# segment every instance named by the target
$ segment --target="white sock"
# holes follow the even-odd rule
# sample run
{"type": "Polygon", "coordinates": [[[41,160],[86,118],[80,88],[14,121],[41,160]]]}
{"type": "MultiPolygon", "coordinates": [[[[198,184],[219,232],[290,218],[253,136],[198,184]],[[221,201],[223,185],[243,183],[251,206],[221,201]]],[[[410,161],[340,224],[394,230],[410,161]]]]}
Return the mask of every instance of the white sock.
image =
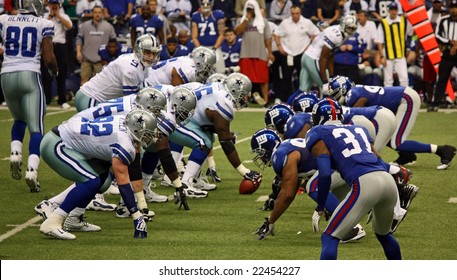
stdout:
{"type": "Polygon", "coordinates": [[[192,161],[188,161],[185,173],[184,174],[182,180],[184,182],[193,182],[193,178],[197,175],[201,168],[201,165],[197,164],[197,163],[192,161]]]}
{"type": "Polygon", "coordinates": [[[11,153],[15,153],[22,154],[22,142],[18,141],[19,140],[15,140],[11,142],[11,153]]]}
{"type": "Polygon", "coordinates": [[[149,183],[152,179],[153,175],[151,174],[147,174],[143,172],[142,173],[142,179],[143,187],[146,191],[148,189],[147,187],[149,183]]]}
{"type": "Polygon", "coordinates": [[[176,165],[177,165],[180,160],[182,157],[182,152],[171,151],[172,155],[176,165]]]}
{"type": "Polygon", "coordinates": [[[69,214],[69,216],[74,216],[78,217],[84,214],[85,212],[85,208],[81,208],[77,207],[76,208],[72,210],[69,214]]]}
{"type": "Polygon", "coordinates": [[[431,153],[432,153],[436,154],[437,150],[437,148],[438,146],[434,144],[430,144],[431,149],[431,153]]]}
{"type": "Polygon", "coordinates": [[[52,203],[62,204],[68,194],[72,189],[76,187],[76,184],[74,183],[71,185],[66,189],[62,192],[48,200],[52,203]]]}
{"type": "Polygon", "coordinates": [[[37,171],[39,166],[40,160],[39,156],[35,154],[31,154],[28,158],[28,163],[27,169],[32,169],[37,171]]]}
{"type": "Polygon", "coordinates": [[[214,156],[208,156],[207,160],[208,166],[208,168],[214,169],[215,171],[216,167],[216,164],[214,158],[214,156]]]}

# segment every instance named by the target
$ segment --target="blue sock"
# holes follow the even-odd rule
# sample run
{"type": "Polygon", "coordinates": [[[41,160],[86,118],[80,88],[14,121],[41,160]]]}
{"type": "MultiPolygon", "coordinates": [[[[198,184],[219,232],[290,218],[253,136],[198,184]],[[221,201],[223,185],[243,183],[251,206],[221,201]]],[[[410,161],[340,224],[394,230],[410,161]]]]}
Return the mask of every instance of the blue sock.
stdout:
{"type": "MultiPolygon", "coordinates": [[[[325,209],[331,213],[332,214],[335,210],[339,204],[339,202],[335,195],[334,195],[330,192],[329,191],[327,199],[325,203],[325,209]]],[[[318,193],[319,192],[315,191],[311,193],[309,193],[309,195],[313,200],[317,202],[317,197],[318,193]]]]}
{"type": "Polygon", "coordinates": [[[60,206],[61,209],[68,213],[70,213],[73,209],[77,207],[81,208],[85,208],[94,197],[100,187],[100,180],[98,177],[95,179],[89,180],[85,182],[81,183],[76,183],[76,187],[71,190],[67,195],[63,202],[60,206]]]}
{"type": "Polygon", "coordinates": [[[173,142],[170,142],[170,149],[171,151],[181,153],[183,149],[183,146],[180,145],[173,142]]]}
{"type": "Polygon", "coordinates": [[[11,137],[12,141],[18,140],[17,141],[23,142],[24,136],[25,136],[26,124],[24,121],[16,120],[15,120],[12,127],[11,132],[11,137]]]}
{"type": "Polygon", "coordinates": [[[396,149],[397,151],[406,152],[425,153],[431,153],[431,145],[411,140],[406,140],[396,149]]]}
{"type": "Polygon", "coordinates": [[[43,138],[43,135],[40,133],[32,133],[30,137],[29,150],[29,154],[35,154],[39,156],[40,156],[40,145],[43,138]]]}
{"type": "Polygon", "coordinates": [[[321,237],[322,247],[322,249],[320,257],[321,260],[335,260],[337,259],[337,255],[339,242],[340,240],[331,236],[327,234],[323,233],[321,237]]]}
{"type": "Polygon", "coordinates": [[[194,148],[191,153],[188,160],[191,161],[192,161],[200,165],[202,165],[206,159],[208,155],[205,152],[199,148],[194,148]]]}
{"type": "Polygon", "coordinates": [[[151,152],[145,151],[143,154],[141,165],[142,171],[143,172],[147,174],[153,174],[155,169],[157,166],[159,161],[159,157],[157,153],[155,152],[151,152]]]}
{"type": "Polygon", "coordinates": [[[384,250],[384,252],[388,260],[402,260],[400,247],[397,241],[392,234],[393,233],[390,233],[386,235],[380,235],[376,234],[376,236],[378,240],[381,244],[384,250]]]}

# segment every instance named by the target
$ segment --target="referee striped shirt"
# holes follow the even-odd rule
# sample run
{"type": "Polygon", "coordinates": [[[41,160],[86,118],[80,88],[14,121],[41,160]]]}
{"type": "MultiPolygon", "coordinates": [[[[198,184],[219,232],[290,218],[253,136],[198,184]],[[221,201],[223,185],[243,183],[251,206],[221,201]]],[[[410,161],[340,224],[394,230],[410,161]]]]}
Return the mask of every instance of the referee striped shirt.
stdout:
{"type": "Polygon", "coordinates": [[[446,47],[450,46],[450,41],[453,40],[457,40],[457,19],[451,19],[450,15],[448,15],[441,17],[441,18],[437,23],[436,29],[435,30],[435,34],[436,38],[442,47],[446,47]]]}

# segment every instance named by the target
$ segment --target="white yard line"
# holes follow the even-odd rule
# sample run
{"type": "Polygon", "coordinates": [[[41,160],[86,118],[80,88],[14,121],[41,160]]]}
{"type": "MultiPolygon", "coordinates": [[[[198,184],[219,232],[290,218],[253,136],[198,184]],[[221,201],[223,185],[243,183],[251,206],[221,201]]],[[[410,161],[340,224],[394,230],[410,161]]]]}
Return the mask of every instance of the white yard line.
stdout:
{"type": "Polygon", "coordinates": [[[42,218],[39,216],[35,216],[35,217],[20,225],[16,225],[13,229],[1,235],[0,236],[0,242],[1,242],[12,236],[29,227],[40,221],[41,221],[42,218]]]}

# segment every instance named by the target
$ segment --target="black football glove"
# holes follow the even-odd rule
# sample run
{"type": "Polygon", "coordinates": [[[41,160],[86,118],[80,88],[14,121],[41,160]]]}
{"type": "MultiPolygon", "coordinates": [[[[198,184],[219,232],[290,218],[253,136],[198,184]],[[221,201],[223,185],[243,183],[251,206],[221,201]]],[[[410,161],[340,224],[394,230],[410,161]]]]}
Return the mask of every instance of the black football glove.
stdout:
{"type": "Polygon", "coordinates": [[[269,223],[268,219],[266,216],[264,224],[258,228],[256,228],[258,229],[254,232],[259,235],[257,238],[257,240],[263,240],[267,237],[265,236],[269,235],[269,234],[273,236],[275,235],[274,230],[274,224],[269,223]]]}
{"type": "Polygon", "coordinates": [[[183,183],[181,187],[176,189],[175,196],[175,204],[178,204],[179,202],[179,208],[177,209],[181,210],[182,207],[185,210],[190,210],[190,209],[187,203],[187,199],[186,195],[184,191],[184,186],[187,186],[183,183]]]}
{"type": "Polygon", "coordinates": [[[260,183],[262,179],[262,174],[256,171],[250,171],[244,175],[244,178],[253,181],[255,183],[260,184],[260,183]]]}

